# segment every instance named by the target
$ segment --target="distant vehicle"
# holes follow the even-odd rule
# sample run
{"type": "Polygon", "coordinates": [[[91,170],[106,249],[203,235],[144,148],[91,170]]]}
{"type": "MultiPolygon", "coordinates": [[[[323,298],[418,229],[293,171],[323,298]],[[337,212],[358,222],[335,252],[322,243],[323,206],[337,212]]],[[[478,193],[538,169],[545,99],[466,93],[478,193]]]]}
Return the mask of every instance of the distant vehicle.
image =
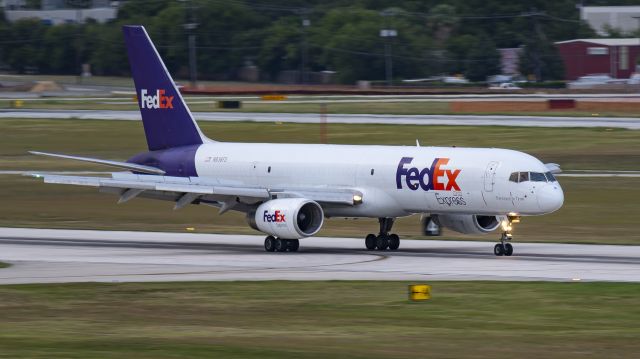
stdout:
{"type": "Polygon", "coordinates": [[[467,79],[463,77],[450,76],[446,76],[442,78],[442,82],[449,84],[467,84],[471,82],[467,79]]]}
{"type": "Polygon", "coordinates": [[[566,85],[570,88],[587,88],[596,87],[600,85],[605,85],[615,80],[607,74],[594,74],[592,75],[583,76],[574,81],[570,82],[566,85]]]}
{"type": "Polygon", "coordinates": [[[325,218],[378,218],[380,233],[367,235],[363,243],[368,250],[397,250],[400,244],[399,236],[390,232],[397,217],[424,214],[424,232],[439,233],[438,228],[446,228],[465,234],[484,234],[497,230],[501,230],[500,242],[494,246],[494,255],[512,255],[512,225],[520,221],[521,216],[551,213],[563,206],[563,190],[553,175],[560,170],[556,164],[545,164],[531,155],[509,149],[447,147],[326,145],[318,144],[239,143],[216,141],[205,136],[198,126],[143,26],[125,26],[123,30],[148,149],[130,158],[126,162],[39,152],[33,154],[83,161],[115,167],[125,172],[112,173],[110,177],[33,174],[48,183],[89,186],[118,196],[121,204],[137,197],[169,201],[177,210],[191,204],[216,207],[220,214],[233,210],[244,214],[249,226],[266,234],[264,245],[265,251],[294,252],[299,249],[299,239],[313,236],[322,228],[325,218]]]}
{"type": "Polygon", "coordinates": [[[640,73],[633,73],[627,81],[627,84],[632,85],[636,85],[640,84],[640,73]]]}
{"type": "Polygon", "coordinates": [[[518,90],[522,89],[522,88],[510,82],[506,82],[498,85],[493,85],[489,87],[489,89],[494,90],[518,90]]]}
{"type": "Polygon", "coordinates": [[[467,84],[471,82],[464,77],[452,76],[432,76],[434,77],[423,78],[409,79],[405,79],[401,82],[408,83],[434,82],[441,82],[449,84],[467,84]]]}
{"type": "Polygon", "coordinates": [[[512,80],[513,76],[509,75],[505,75],[499,74],[501,75],[494,75],[487,77],[487,83],[494,85],[506,82],[512,82],[512,80]]]}
{"type": "Polygon", "coordinates": [[[610,82],[614,79],[613,78],[607,74],[594,74],[596,75],[591,75],[583,76],[577,79],[576,82],[602,84],[610,82]]]}

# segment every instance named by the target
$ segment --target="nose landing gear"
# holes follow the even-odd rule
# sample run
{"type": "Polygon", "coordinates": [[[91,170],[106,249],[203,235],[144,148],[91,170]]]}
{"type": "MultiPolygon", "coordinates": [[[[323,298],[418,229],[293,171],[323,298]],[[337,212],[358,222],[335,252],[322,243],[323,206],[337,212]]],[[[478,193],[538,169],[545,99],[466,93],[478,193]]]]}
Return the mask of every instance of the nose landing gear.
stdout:
{"type": "Polygon", "coordinates": [[[500,240],[502,242],[497,244],[494,247],[494,254],[497,256],[511,256],[513,253],[513,247],[510,243],[506,242],[512,240],[512,235],[509,233],[503,232],[503,233],[500,240]]]}
{"type": "Polygon", "coordinates": [[[508,216],[506,220],[501,223],[503,233],[501,235],[500,242],[494,246],[494,254],[497,256],[511,256],[513,253],[513,247],[511,243],[508,243],[513,239],[512,231],[514,223],[520,223],[520,216],[508,216]]]}
{"type": "Polygon", "coordinates": [[[400,239],[398,235],[389,233],[393,225],[395,218],[379,218],[380,228],[380,232],[378,236],[374,234],[368,234],[365,239],[365,245],[368,250],[387,250],[385,249],[393,250],[397,250],[400,245],[400,239]]]}

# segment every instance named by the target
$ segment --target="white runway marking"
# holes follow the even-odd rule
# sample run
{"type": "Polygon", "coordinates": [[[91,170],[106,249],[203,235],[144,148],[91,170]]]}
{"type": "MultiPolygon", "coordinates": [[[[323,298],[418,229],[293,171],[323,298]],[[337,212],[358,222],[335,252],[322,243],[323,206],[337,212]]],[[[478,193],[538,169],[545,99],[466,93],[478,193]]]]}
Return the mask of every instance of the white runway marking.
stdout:
{"type": "Polygon", "coordinates": [[[0,228],[0,260],[12,263],[12,267],[0,270],[0,284],[97,281],[103,282],[143,281],[233,280],[518,280],[571,281],[575,279],[586,281],[619,281],[640,282],[640,246],[583,245],[522,243],[514,242],[515,254],[511,257],[495,257],[492,252],[494,242],[475,242],[419,240],[404,240],[399,251],[365,251],[363,239],[339,238],[312,238],[301,240],[300,253],[265,253],[263,247],[263,236],[136,232],[88,231],[0,228]]]}
{"type": "MultiPolygon", "coordinates": [[[[508,126],[531,127],[604,127],[611,128],[640,129],[640,118],[626,117],[557,117],[535,116],[471,115],[383,115],[361,114],[328,114],[327,119],[328,123],[367,124],[451,125],[472,126],[508,126]]],[[[140,111],[71,110],[0,110],[0,118],[70,119],[123,120],[129,120],[140,121],[140,111]]],[[[316,124],[320,122],[320,115],[315,113],[252,113],[230,112],[194,112],[197,121],[216,121],[220,122],[235,121],[266,122],[307,123],[316,124]]]]}

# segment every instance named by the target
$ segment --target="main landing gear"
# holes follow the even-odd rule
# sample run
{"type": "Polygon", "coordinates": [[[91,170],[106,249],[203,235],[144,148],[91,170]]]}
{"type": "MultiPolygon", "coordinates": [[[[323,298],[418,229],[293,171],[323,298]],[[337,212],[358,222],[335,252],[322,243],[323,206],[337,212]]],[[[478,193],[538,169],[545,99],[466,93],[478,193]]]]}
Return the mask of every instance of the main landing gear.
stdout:
{"type": "Polygon", "coordinates": [[[365,243],[367,250],[387,250],[385,249],[393,250],[397,250],[400,245],[400,239],[398,235],[388,233],[391,231],[395,218],[379,218],[380,227],[380,231],[378,235],[373,234],[369,234],[366,236],[365,243]]]}
{"type": "Polygon", "coordinates": [[[520,222],[520,216],[507,216],[508,219],[501,224],[503,233],[501,235],[500,242],[494,246],[494,254],[497,256],[511,256],[513,253],[513,247],[511,243],[509,243],[513,237],[512,233],[513,224],[520,222]]]}
{"type": "Polygon", "coordinates": [[[287,251],[294,252],[298,251],[299,247],[299,239],[283,239],[274,237],[270,235],[265,238],[264,245],[266,252],[285,252],[287,251]]]}

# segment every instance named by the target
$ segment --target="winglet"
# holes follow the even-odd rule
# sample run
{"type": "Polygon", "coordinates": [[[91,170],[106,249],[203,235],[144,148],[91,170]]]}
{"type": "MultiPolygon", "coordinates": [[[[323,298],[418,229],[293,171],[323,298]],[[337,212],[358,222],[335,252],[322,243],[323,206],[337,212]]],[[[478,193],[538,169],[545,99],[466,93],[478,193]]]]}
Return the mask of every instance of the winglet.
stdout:
{"type": "Polygon", "coordinates": [[[552,174],[557,174],[562,173],[562,170],[559,164],[553,163],[546,163],[545,166],[552,174]]]}

